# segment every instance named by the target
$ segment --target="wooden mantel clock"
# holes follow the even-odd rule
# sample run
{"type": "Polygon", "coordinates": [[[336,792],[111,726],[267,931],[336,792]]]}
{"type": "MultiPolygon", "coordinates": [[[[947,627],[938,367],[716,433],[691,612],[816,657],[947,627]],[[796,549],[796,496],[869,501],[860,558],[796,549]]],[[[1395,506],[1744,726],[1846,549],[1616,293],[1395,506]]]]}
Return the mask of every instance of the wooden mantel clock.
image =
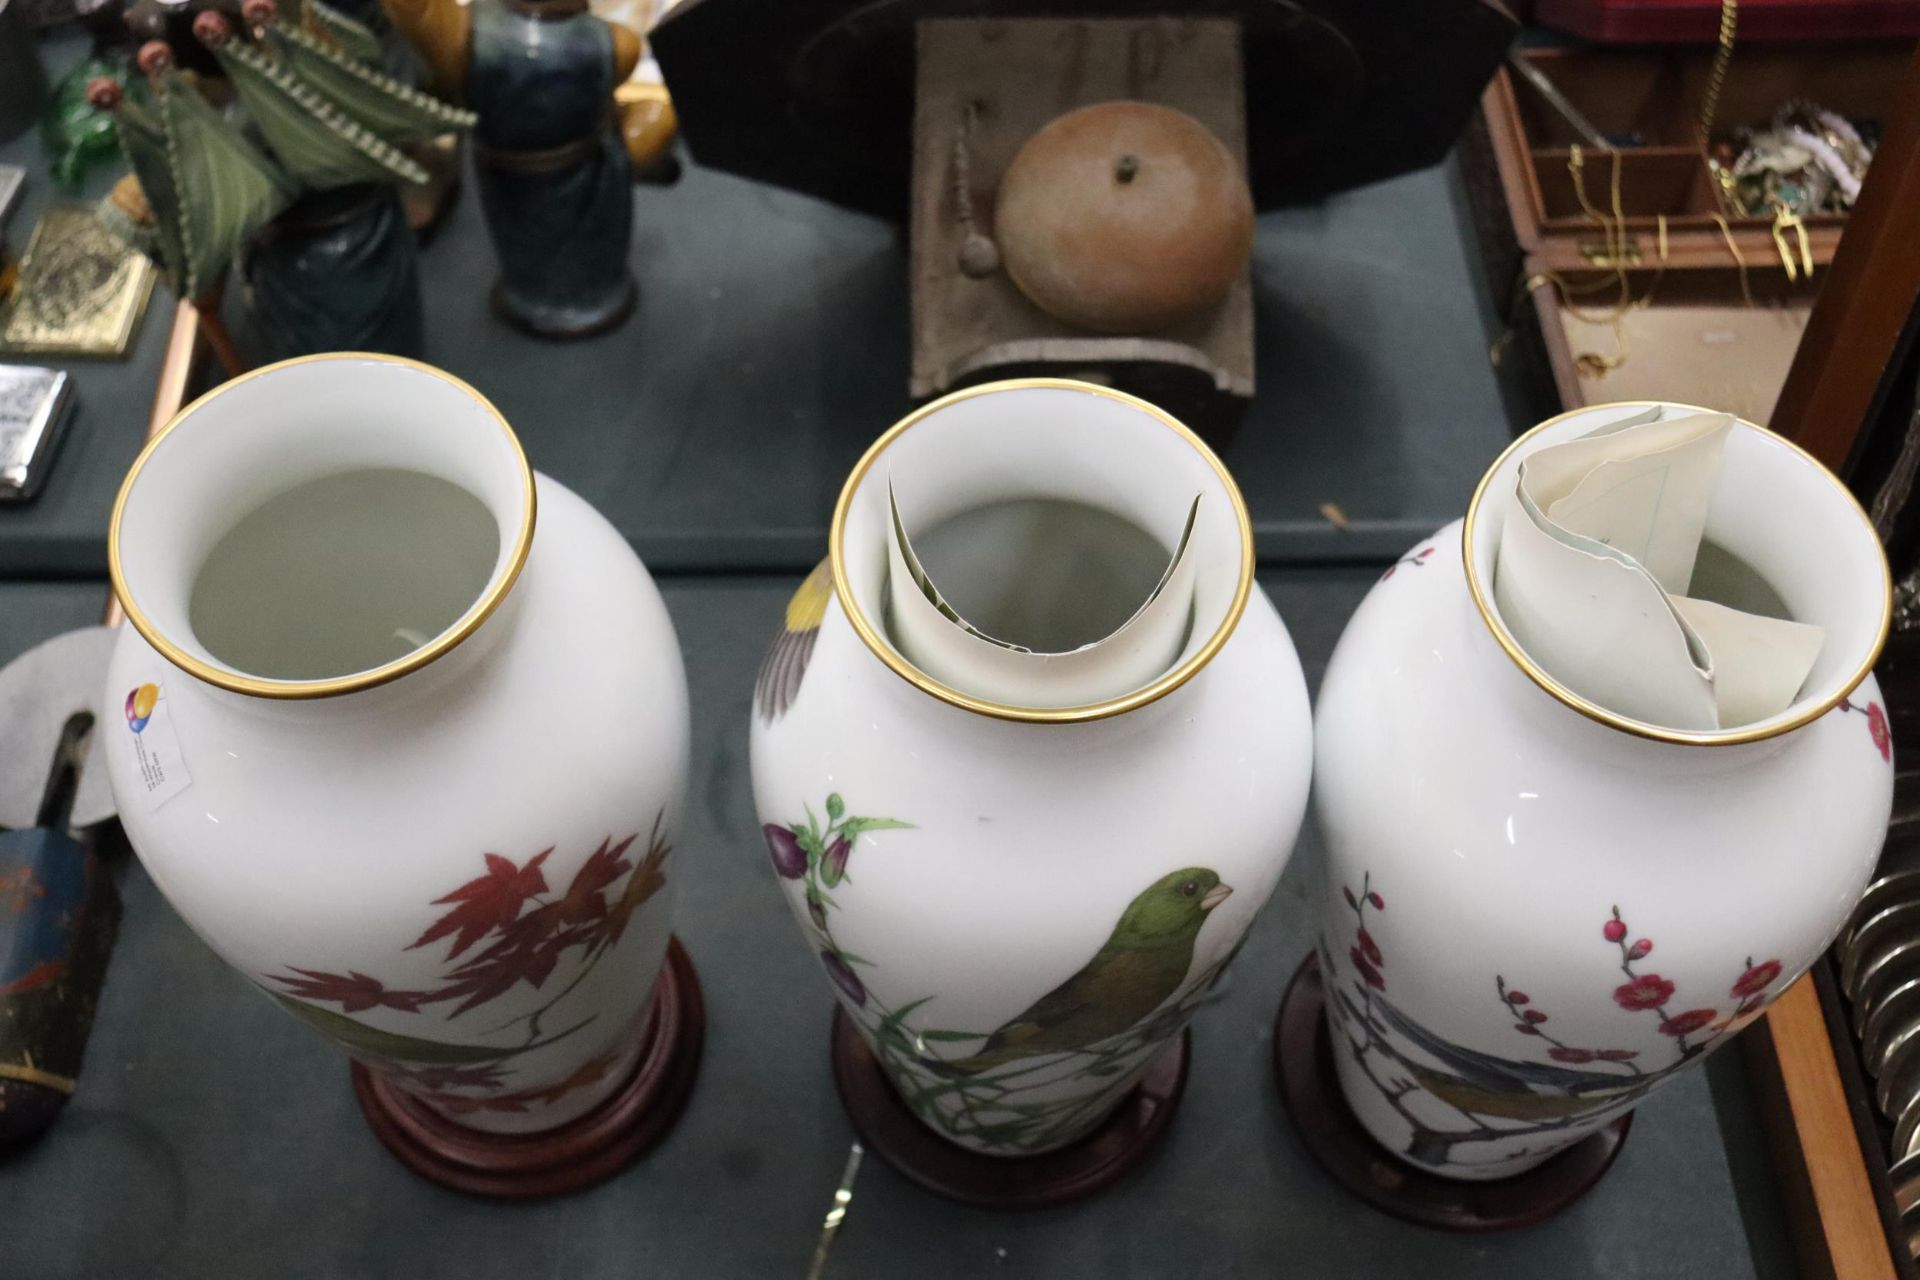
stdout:
{"type": "Polygon", "coordinates": [[[1492,0],[1117,0],[1082,4],[986,0],[686,0],[652,34],[689,146],[700,162],[909,224],[913,344],[909,391],[917,400],[996,377],[1073,376],[1142,394],[1220,442],[1255,392],[1250,256],[1253,210],[1314,199],[1438,161],[1449,149],[1516,29],[1513,19],[1492,0]]]}

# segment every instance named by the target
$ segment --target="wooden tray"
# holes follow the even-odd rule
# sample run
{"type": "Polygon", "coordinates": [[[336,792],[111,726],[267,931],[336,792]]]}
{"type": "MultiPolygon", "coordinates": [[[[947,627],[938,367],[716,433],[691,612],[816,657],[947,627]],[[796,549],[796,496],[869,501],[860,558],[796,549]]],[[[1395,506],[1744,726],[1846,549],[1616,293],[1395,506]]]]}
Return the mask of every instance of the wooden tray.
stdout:
{"type": "MultiPolygon", "coordinates": [[[[1483,93],[1481,118],[1467,140],[1464,159],[1489,281],[1514,330],[1509,344],[1531,416],[1616,400],[1650,397],[1725,407],[1755,421],[1768,421],[1848,218],[1829,214],[1804,219],[1812,276],[1805,275],[1794,232],[1786,232],[1795,261],[1791,276],[1770,219],[1730,216],[1707,163],[1708,138],[1695,115],[1711,69],[1712,49],[1663,48],[1522,50],[1601,132],[1641,143],[1612,152],[1579,146],[1579,134],[1534,89],[1504,68],[1483,93]]],[[[1802,47],[1741,47],[1735,54],[1717,112],[1723,127],[1764,119],[1783,100],[1806,97],[1857,119],[1884,121],[1891,110],[1911,47],[1899,39],[1802,47]]]]}
{"type": "MultiPolygon", "coordinates": [[[[1729,236],[1751,269],[1780,264],[1770,219],[1742,217],[1723,203],[1707,163],[1709,140],[1696,118],[1713,63],[1711,51],[1698,49],[1543,49],[1522,51],[1603,134],[1637,141],[1614,152],[1583,146],[1579,134],[1530,87],[1503,68],[1482,96],[1482,110],[1515,240],[1537,266],[1569,271],[1606,263],[1619,250],[1595,212],[1610,220],[1615,159],[1629,265],[1731,266],[1729,236]],[[1661,258],[1660,229],[1665,221],[1666,257],[1661,258]]],[[[1720,98],[1715,135],[1767,119],[1781,103],[1809,99],[1855,120],[1884,122],[1912,47],[1903,41],[1887,40],[1803,48],[1741,48],[1735,55],[1720,98]]],[[[1814,264],[1829,263],[1846,218],[1824,213],[1804,218],[1814,264]]]]}

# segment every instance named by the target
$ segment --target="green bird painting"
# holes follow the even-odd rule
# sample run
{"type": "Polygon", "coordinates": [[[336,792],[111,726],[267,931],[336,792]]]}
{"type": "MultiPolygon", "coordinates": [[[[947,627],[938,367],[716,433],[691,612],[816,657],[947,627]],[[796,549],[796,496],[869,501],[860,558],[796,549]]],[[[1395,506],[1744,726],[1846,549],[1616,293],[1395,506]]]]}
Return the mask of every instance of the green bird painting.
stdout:
{"type": "Polygon", "coordinates": [[[992,1033],[976,1054],[942,1064],[946,1074],[972,1076],[1024,1058],[1082,1050],[1123,1033],[1151,1014],[1178,991],[1191,967],[1196,939],[1207,918],[1233,891],[1214,870],[1191,866],[1165,875],[1133,899],[1098,952],[1077,972],[992,1033]]]}

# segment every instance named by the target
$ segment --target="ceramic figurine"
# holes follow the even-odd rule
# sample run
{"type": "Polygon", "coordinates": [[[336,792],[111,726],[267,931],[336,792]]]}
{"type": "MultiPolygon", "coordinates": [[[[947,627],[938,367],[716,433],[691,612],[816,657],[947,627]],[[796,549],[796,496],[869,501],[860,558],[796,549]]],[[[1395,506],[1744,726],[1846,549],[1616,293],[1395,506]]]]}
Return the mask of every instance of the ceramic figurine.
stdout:
{"type": "MultiPolygon", "coordinates": [[[[677,133],[677,119],[665,87],[659,80],[657,67],[642,67],[642,44],[635,32],[648,24],[632,21],[634,5],[617,2],[600,6],[597,15],[608,23],[613,43],[613,66],[619,80],[612,94],[613,107],[635,181],[667,185],[676,179],[680,168],[671,149],[677,133]]],[[[472,54],[473,8],[460,0],[381,0],[393,27],[405,36],[425,63],[434,92],[454,100],[464,99],[472,54]]],[[[591,76],[599,76],[598,62],[589,59],[587,69],[591,76]]]]}
{"type": "MultiPolygon", "coordinates": [[[[1245,508],[1225,468],[1187,429],[1144,401],[1081,383],[1037,379],[966,389],[917,411],[882,437],[853,471],[833,517],[830,557],[798,589],[760,675],[750,738],[755,799],[774,874],[840,1006],[835,1062],[843,1096],[869,1146],[936,1190],[985,1204],[1042,1203],[1090,1191],[1135,1158],[1177,1102],[1182,1033],[1266,900],[1293,848],[1309,777],[1309,711],[1299,664],[1284,624],[1253,580],[1252,540],[1245,508]],[[1078,700],[1048,673],[1021,702],[995,701],[978,672],[943,665],[939,679],[907,655],[887,602],[894,491],[913,495],[917,520],[931,523],[1031,497],[1086,504],[1176,541],[1167,517],[1193,511],[1181,558],[1194,573],[1171,652],[1093,701],[1078,700]],[[1134,1104],[1143,1087],[1153,1094],[1151,1119],[1134,1104]],[[1081,1140],[1118,1130],[1110,1145],[1081,1140]]],[[[1041,582],[1056,565],[1013,562],[990,571],[1041,582]]]]}
{"type": "Polygon", "coordinates": [[[471,123],[472,117],[377,70],[383,49],[374,33],[317,0],[281,8],[272,0],[246,0],[239,19],[211,7],[192,14],[190,51],[177,50],[172,23],[136,5],[128,20],[135,30],[170,33],[142,44],[137,61],[144,76],[125,88],[103,78],[89,88],[94,107],[111,111],[133,175],[103,206],[103,216],[162,268],[178,297],[195,304],[230,370],[242,361],[225,339],[215,295],[225,269],[240,264],[256,354],[271,359],[338,350],[378,349],[404,355],[421,355],[424,339],[413,239],[405,221],[393,213],[395,185],[428,183],[433,175],[402,148],[431,141],[471,123]],[[201,88],[223,76],[239,110],[216,110],[201,88]],[[212,71],[194,78],[182,71],[186,51],[206,61],[212,71]]]}
{"type": "MultiPolygon", "coordinates": [[[[1317,965],[1288,998],[1319,984],[1339,1091],[1372,1140],[1406,1166],[1391,1183],[1365,1171],[1378,1157],[1356,1154],[1344,1163],[1350,1186],[1402,1214],[1457,1226],[1505,1225],[1537,1217],[1580,1192],[1605,1166],[1629,1108],[1755,1019],[1826,948],[1868,880],[1886,829],[1894,779],[1886,714],[1871,671],[1890,623],[1888,574],[1879,541],[1846,487],[1794,445],[1751,424],[1733,423],[1701,545],[1720,548],[1765,580],[1792,619],[1826,628],[1818,659],[1791,707],[1739,728],[1679,731],[1623,717],[1574,694],[1516,644],[1494,601],[1492,575],[1502,515],[1524,458],[1646,408],[1616,404],[1562,414],[1519,439],[1490,469],[1465,517],[1423,541],[1387,571],[1353,616],[1327,669],[1316,711],[1316,809],[1328,846],[1317,965]],[[1504,1180],[1464,1197],[1450,1180],[1504,1180]]],[[[1311,1024],[1282,1017],[1281,1072],[1296,1118],[1323,1159],[1343,1167],[1323,1113],[1339,1104],[1315,1093],[1311,1024]]]]}
{"type": "Polygon", "coordinates": [[[531,470],[507,423],[470,387],[424,364],[348,353],[283,363],[229,382],[188,408],[134,462],[109,533],[112,579],[128,620],[114,652],[99,723],[122,824],[154,881],[190,925],[258,991],[353,1054],[363,1108],[384,1142],[420,1173],[465,1190],[513,1197],[561,1190],[606,1176],[660,1135],[686,1097],[699,1048],[699,988],[669,929],[687,778],[688,692],[671,622],[654,584],[617,531],[572,492],[531,470]]]}
{"type": "Polygon", "coordinates": [[[381,184],[362,184],[314,192],[285,209],[242,252],[240,275],[257,344],[268,353],[302,352],[322,345],[332,349],[408,354],[425,351],[424,316],[414,238],[396,191],[381,184]]]}
{"type": "Polygon", "coordinates": [[[496,313],[523,329],[550,338],[584,337],[615,327],[631,313],[638,293],[628,262],[632,217],[630,154],[654,161],[672,138],[672,115],[662,93],[657,101],[616,102],[616,92],[640,61],[640,39],[629,27],[593,16],[585,0],[484,0],[470,5],[449,0],[384,0],[390,19],[418,48],[438,91],[461,98],[477,111],[475,168],[485,214],[502,270],[491,296],[496,313]]]}
{"type": "Polygon", "coordinates": [[[610,112],[614,86],[625,80],[640,56],[634,34],[591,15],[584,0],[481,0],[471,7],[471,60],[464,77],[467,101],[479,115],[474,148],[477,183],[502,272],[492,295],[496,312],[522,328],[549,337],[582,337],[615,327],[631,312],[638,292],[627,260],[632,224],[632,183],[627,150],[610,112]]]}

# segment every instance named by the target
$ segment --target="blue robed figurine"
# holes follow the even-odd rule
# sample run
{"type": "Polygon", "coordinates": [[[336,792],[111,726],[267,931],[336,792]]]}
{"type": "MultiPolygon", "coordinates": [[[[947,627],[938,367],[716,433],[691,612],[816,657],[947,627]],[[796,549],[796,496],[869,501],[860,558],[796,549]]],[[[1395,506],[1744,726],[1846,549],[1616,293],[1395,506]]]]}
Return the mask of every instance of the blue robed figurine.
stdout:
{"type": "Polygon", "coordinates": [[[474,130],[476,170],[483,209],[502,266],[492,297],[495,310],[515,324],[546,337],[579,337],[603,331],[622,323],[636,302],[636,285],[627,260],[633,210],[629,157],[614,121],[612,90],[629,75],[640,54],[637,36],[590,14],[585,0],[477,0],[471,7],[470,59],[466,75],[467,102],[480,118],[474,130]]]}

